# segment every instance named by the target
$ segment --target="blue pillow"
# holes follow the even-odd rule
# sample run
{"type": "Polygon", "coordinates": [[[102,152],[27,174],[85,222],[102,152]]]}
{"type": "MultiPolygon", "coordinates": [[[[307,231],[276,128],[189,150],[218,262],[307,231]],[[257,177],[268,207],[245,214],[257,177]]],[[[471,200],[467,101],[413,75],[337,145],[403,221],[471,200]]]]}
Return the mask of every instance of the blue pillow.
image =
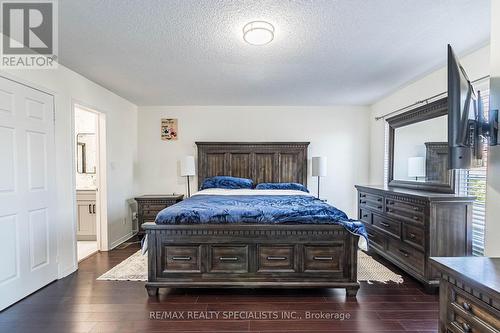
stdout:
{"type": "Polygon", "coordinates": [[[226,176],[214,176],[216,177],[211,177],[204,180],[201,189],[219,188],[226,189],[252,189],[254,185],[252,179],[241,178],[226,176]]]}
{"type": "Polygon", "coordinates": [[[303,185],[298,183],[259,183],[256,187],[256,189],[265,189],[286,190],[296,190],[305,192],[309,193],[308,189],[303,185]]]}

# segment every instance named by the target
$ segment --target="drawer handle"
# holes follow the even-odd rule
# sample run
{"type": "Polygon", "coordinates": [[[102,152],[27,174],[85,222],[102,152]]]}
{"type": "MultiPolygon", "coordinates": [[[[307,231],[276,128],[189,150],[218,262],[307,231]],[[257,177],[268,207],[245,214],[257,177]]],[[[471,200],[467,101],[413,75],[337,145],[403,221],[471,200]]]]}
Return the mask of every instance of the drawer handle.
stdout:
{"type": "Polygon", "coordinates": [[[409,257],[408,251],[407,253],[405,250],[401,249],[398,250],[404,255],[402,256],[409,257]]]}
{"type": "Polygon", "coordinates": [[[389,205],[393,205],[396,203],[393,201],[389,201],[388,203],[389,205]]]}
{"type": "Polygon", "coordinates": [[[464,309],[465,310],[469,312],[472,312],[472,307],[469,303],[465,302],[463,302],[462,306],[464,309]]]}
{"type": "Polygon", "coordinates": [[[382,198],[378,198],[377,201],[380,202],[382,201],[382,198]]]}
{"type": "Polygon", "coordinates": [[[368,202],[364,201],[359,202],[362,204],[366,204],[368,202]]]}
{"type": "Polygon", "coordinates": [[[381,225],[387,228],[391,227],[390,226],[390,224],[382,222],[380,222],[381,225]]]}
{"type": "Polygon", "coordinates": [[[421,208],[417,207],[412,208],[415,210],[413,211],[420,211],[420,209],[421,208]]]}
{"type": "Polygon", "coordinates": [[[368,214],[364,214],[363,217],[363,218],[367,218],[368,216],[368,214]]]}
{"type": "Polygon", "coordinates": [[[267,260],[271,260],[269,261],[273,260],[280,261],[287,260],[287,257],[283,256],[269,256],[268,255],[267,260]]]}
{"type": "Polygon", "coordinates": [[[365,198],[366,196],[366,194],[360,194],[361,199],[362,198],[365,198]]]}
{"type": "Polygon", "coordinates": [[[323,261],[329,261],[333,260],[333,257],[319,256],[314,256],[313,258],[314,260],[323,261]]]}
{"type": "Polygon", "coordinates": [[[383,208],[383,206],[379,206],[376,208],[381,209],[383,208]]]}
{"type": "Polygon", "coordinates": [[[185,256],[187,257],[172,257],[172,260],[177,261],[190,261],[192,258],[189,256],[185,256]]]}
{"type": "Polygon", "coordinates": [[[412,233],[409,234],[409,235],[411,239],[415,239],[416,237],[416,235],[412,233]]]}
{"type": "Polygon", "coordinates": [[[419,221],[417,220],[421,219],[417,216],[413,216],[413,220],[419,221]]]}
{"type": "Polygon", "coordinates": [[[219,257],[219,260],[222,261],[237,261],[240,259],[237,257],[219,257]]]}
{"type": "Polygon", "coordinates": [[[390,212],[394,212],[394,210],[393,209],[389,209],[386,211],[390,212]]]}
{"type": "Polygon", "coordinates": [[[467,323],[463,322],[461,326],[462,326],[463,331],[467,333],[471,332],[471,328],[467,323]]]}

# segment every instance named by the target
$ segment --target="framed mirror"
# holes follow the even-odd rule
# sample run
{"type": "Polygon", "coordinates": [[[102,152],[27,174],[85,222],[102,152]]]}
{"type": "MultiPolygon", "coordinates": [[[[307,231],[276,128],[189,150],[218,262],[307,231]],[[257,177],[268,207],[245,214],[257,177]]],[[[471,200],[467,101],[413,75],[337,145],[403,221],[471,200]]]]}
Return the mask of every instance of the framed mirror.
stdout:
{"type": "Polygon", "coordinates": [[[77,133],[77,172],[81,174],[96,174],[96,137],[94,133],[77,133]]]}
{"type": "Polygon", "coordinates": [[[447,97],[387,119],[389,127],[389,186],[445,193],[455,193],[455,172],[448,170],[448,118],[447,97]]]}

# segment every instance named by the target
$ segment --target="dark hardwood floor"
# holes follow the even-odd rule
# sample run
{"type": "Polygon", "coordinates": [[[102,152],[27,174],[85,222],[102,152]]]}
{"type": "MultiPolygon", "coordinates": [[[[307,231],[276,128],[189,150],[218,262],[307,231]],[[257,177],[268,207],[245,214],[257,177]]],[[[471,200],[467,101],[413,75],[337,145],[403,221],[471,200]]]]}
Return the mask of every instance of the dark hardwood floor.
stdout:
{"type": "Polygon", "coordinates": [[[77,272],[61,280],[55,282],[0,313],[0,332],[48,332],[52,333],[91,332],[199,332],[348,332],[436,332],[438,317],[438,295],[426,295],[421,286],[405,274],[403,284],[362,283],[357,298],[346,298],[344,290],[326,289],[264,290],[240,289],[161,290],[158,297],[149,298],[142,282],[95,281],[97,277],[138,250],[138,245],[132,245],[126,248],[97,254],[81,262],[77,272]],[[317,314],[344,316],[345,320],[333,319],[306,319],[307,311],[317,314]],[[219,319],[194,320],[187,317],[189,310],[191,314],[219,314],[219,319]],[[277,319],[247,318],[264,314],[281,316],[292,316],[296,319],[277,319]],[[239,314],[248,317],[239,320],[222,318],[239,314]],[[168,315],[174,316],[182,314],[185,320],[164,317],[168,315]],[[158,318],[150,320],[151,312],[158,318]]]}

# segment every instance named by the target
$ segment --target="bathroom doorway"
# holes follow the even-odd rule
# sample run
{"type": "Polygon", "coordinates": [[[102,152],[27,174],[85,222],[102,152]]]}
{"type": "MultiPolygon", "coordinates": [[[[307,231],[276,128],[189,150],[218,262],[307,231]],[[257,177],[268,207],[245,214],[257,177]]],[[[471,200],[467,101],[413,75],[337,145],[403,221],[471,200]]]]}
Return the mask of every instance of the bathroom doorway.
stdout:
{"type": "Polygon", "coordinates": [[[104,123],[105,119],[103,114],[91,108],[76,103],[73,105],[75,144],[75,174],[76,196],[76,230],[77,258],[78,262],[82,261],[100,250],[104,249],[103,244],[103,227],[105,220],[103,212],[106,206],[103,202],[103,190],[105,169],[102,165],[105,155],[105,138],[104,134],[105,128],[104,123]]]}

